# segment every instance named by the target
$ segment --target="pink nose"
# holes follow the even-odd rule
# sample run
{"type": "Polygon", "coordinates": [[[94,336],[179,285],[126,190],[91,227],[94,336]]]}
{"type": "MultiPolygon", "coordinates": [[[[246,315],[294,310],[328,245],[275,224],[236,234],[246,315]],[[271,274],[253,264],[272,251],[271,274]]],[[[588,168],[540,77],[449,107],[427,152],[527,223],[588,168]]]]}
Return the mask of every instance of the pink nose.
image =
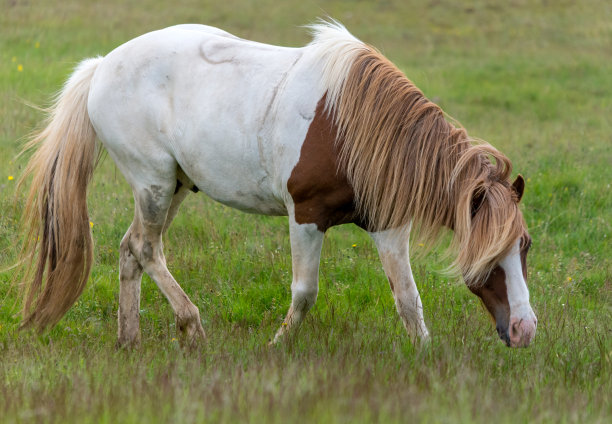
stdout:
{"type": "Polygon", "coordinates": [[[538,320],[534,319],[529,319],[511,318],[509,331],[510,341],[510,347],[528,347],[535,335],[538,320]]]}

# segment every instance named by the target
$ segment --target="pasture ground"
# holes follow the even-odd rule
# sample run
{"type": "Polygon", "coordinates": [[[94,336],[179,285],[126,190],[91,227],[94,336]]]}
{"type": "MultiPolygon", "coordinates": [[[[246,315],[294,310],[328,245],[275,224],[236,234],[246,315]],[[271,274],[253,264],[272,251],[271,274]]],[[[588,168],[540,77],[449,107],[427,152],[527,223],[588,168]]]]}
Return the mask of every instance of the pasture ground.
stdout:
{"type": "Polygon", "coordinates": [[[612,118],[612,3],[605,0],[565,1],[359,1],[180,1],[45,1],[0,0],[0,269],[16,262],[17,233],[24,193],[17,193],[17,206],[13,207],[15,184],[25,163],[14,159],[25,137],[43,117],[22,100],[44,106],[80,58],[105,53],[141,33],[178,23],[195,22],[216,25],[245,38],[283,45],[303,45],[310,38],[301,26],[326,13],[340,20],[358,37],[378,47],[427,94],[475,135],[505,151],[528,182],[523,207],[534,241],[529,260],[529,288],[539,323],[535,341],[529,349],[511,350],[502,344],[479,302],[462,284],[435,271],[445,267],[434,252],[413,264],[433,341],[426,347],[414,347],[405,335],[375,251],[366,234],[351,226],[329,230],[322,253],[319,300],[299,332],[274,348],[266,346],[281,322],[290,302],[290,254],[286,219],[243,215],[195,194],[187,199],[165,242],[169,267],[200,310],[209,340],[193,353],[178,348],[171,309],[155,285],[144,277],[141,309],[142,347],[136,351],[115,350],[118,285],[118,245],[132,217],[132,194],[108,157],[98,169],[88,198],[95,242],[95,266],[85,293],[57,327],[41,336],[18,330],[17,290],[11,287],[12,269],[0,273],[0,422],[290,422],[609,422],[612,416],[612,118]]]}

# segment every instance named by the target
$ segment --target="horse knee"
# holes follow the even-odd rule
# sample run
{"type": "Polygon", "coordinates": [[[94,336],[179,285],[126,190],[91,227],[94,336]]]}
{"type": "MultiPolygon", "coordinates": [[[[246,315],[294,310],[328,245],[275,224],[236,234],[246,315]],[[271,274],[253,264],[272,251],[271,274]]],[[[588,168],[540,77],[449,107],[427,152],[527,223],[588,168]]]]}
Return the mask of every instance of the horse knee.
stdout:
{"type": "Polygon", "coordinates": [[[132,258],[146,271],[149,267],[161,261],[164,262],[163,256],[160,245],[157,242],[151,241],[157,238],[136,233],[124,238],[120,246],[121,257],[132,258]]]}
{"type": "Polygon", "coordinates": [[[292,287],[292,302],[294,309],[298,309],[303,311],[307,311],[313,306],[316,301],[318,293],[318,288],[317,284],[309,284],[307,285],[297,284],[292,287]]]}

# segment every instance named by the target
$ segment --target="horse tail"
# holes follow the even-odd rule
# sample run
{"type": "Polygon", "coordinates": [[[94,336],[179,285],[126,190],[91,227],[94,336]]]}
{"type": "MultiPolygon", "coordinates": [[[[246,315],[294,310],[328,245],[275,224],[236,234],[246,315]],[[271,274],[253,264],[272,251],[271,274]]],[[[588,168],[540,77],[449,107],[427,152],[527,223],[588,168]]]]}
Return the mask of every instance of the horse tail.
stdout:
{"type": "Polygon", "coordinates": [[[22,287],[24,295],[22,327],[34,327],[40,330],[55,325],[80,296],[88,280],[93,259],[93,243],[86,201],[87,189],[97,162],[98,150],[95,131],[88,115],[87,105],[90,86],[94,73],[102,58],[98,57],[81,62],[56,97],[53,106],[49,109],[46,127],[34,135],[26,145],[24,151],[35,150],[18,185],[18,190],[30,176],[32,180],[23,215],[21,262],[27,265],[22,287]]]}

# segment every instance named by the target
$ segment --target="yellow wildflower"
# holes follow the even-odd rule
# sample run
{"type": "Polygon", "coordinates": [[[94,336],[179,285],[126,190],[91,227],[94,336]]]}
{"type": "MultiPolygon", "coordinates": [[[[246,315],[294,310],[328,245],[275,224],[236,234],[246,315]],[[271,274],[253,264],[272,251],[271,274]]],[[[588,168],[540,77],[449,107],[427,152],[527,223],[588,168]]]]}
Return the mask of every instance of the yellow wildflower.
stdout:
{"type": "Polygon", "coordinates": [[[8,178],[9,181],[11,181],[15,178],[11,175],[9,175],[8,178]]]}
{"type": "Polygon", "coordinates": [[[352,244],[352,247],[357,247],[357,244],[352,244]]]}
{"type": "Polygon", "coordinates": [[[37,50],[40,46],[40,42],[36,42],[35,45],[35,47],[37,50]]]}
{"type": "Polygon", "coordinates": [[[23,65],[21,64],[19,64],[17,68],[18,72],[22,72],[23,70],[23,65]]]}
{"type": "Polygon", "coordinates": [[[90,223],[89,223],[91,228],[93,228],[94,224],[94,223],[90,221],[90,223]]]}

